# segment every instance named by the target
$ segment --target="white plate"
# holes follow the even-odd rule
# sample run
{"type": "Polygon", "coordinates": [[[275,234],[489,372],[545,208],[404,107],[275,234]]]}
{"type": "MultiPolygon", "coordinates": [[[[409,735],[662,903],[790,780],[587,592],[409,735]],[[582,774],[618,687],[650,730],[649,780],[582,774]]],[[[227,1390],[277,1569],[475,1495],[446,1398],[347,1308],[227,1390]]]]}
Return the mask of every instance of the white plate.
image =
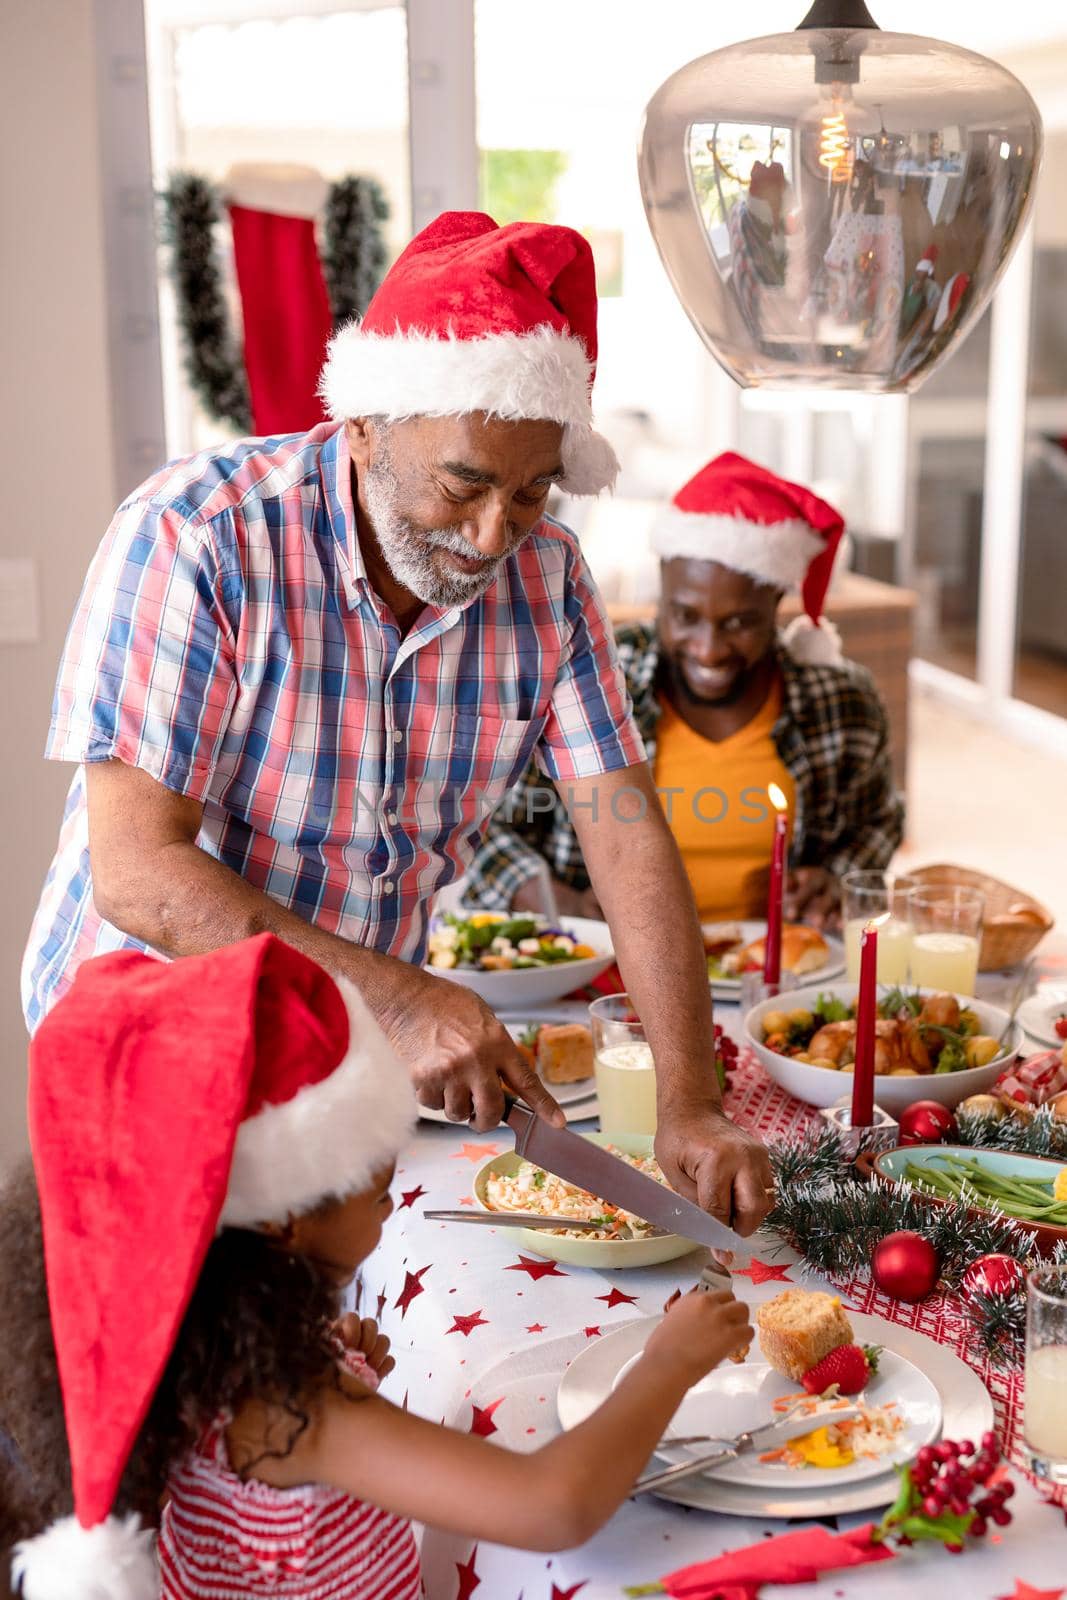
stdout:
{"type": "MultiPolygon", "coordinates": [[[[724,1482],[716,1476],[695,1476],[660,1492],[663,1498],[692,1507],[752,1517],[811,1518],[872,1509],[892,1503],[899,1480],[889,1471],[878,1478],[827,1488],[818,1483],[795,1489],[761,1489],[724,1482]]],[[[901,1355],[920,1368],[936,1387],[941,1402],[943,1435],[952,1438],[978,1438],[995,1423],[991,1398],[975,1373],[949,1351],[922,1334],[872,1316],[848,1312],[858,1342],[876,1344],[901,1355]]],[[[569,1430],[583,1421],[611,1394],[619,1369],[642,1349],[660,1318],[633,1321],[591,1343],[579,1353],[562,1377],[556,1400],[562,1426],[569,1430]]]]}
{"type": "MultiPolygon", "coordinates": [[[[715,1469],[715,1476],[722,1481],[769,1491],[807,1487],[827,1488],[881,1476],[894,1465],[912,1460],[921,1446],[937,1438],[941,1424],[941,1401],[935,1386],[910,1360],[894,1351],[882,1349],[878,1370],[862,1396],[869,1405],[883,1405],[892,1400],[906,1423],[893,1450],[874,1459],[858,1459],[846,1467],[831,1469],[796,1469],[777,1463],[761,1463],[755,1451],[715,1469]]],[[[690,1390],[665,1433],[667,1439],[710,1434],[728,1439],[773,1419],[773,1400],[798,1393],[798,1385],[784,1378],[765,1362],[755,1358],[742,1364],[724,1363],[690,1390]]],[[[677,1446],[663,1452],[672,1462],[709,1453],[714,1444],[677,1446]]],[[[827,1406],[826,1413],[799,1421],[791,1431],[793,1437],[833,1421],[833,1412],[827,1406]]],[[[616,1384],[639,1358],[635,1356],[620,1370],[616,1384]]],[[[779,1443],[791,1435],[784,1432],[779,1443]]]]}
{"type": "MultiPolygon", "coordinates": [[[[825,966],[803,975],[805,983],[823,981],[837,977],[846,970],[844,946],[840,940],[829,935],[824,935],[830,951],[825,966]]],[[[713,978],[711,982],[713,998],[725,1001],[740,1002],[742,984],[740,979],[713,978]]],[[[746,921],[736,924],[741,930],[744,946],[765,935],[766,921],[746,921]]],[[[722,924],[706,924],[710,929],[722,924]]]]}
{"type": "Polygon", "coordinates": [[[1054,1023],[1056,1018],[1067,1013],[1067,985],[1047,985],[1023,1002],[1017,1013],[1017,1019],[1028,1035],[1042,1043],[1051,1047],[1062,1046],[1065,1041],[1055,1032],[1054,1023]]]}
{"type": "MultiPolygon", "coordinates": [[[[561,917],[558,924],[577,942],[584,943],[600,953],[595,957],[543,967],[484,972],[475,970],[426,968],[433,976],[453,982],[473,991],[496,1011],[511,1010],[517,1013],[549,1004],[578,989],[588,985],[611,965],[614,958],[610,931],[606,922],[583,918],[561,917]]],[[[456,910],[457,915],[475,914],[462,907],[456,910]]]]}
{"type": "MultiPolygon", "coordinates": [[[[858,984],[812,985],[757,1004],[745,1017],[742,1040],[753,1048],[770,1077],[795,1098],[817,1107],[826,1107],[852,1092],[852,1074],[801,1062],[768,1049],[762,1041],[762,1015],[771,1010],[813,1009],[820,993],[851,1003],[858,997],[858,984]]],[[[987,1091],[1008,1065],[1022,1044],[1023,1030],[1017,1023],[1008,1033],[1007,1048],[987,1066],[951,1072],[898,1077],[877,1074],[874,1079],[874,1098],[876,1103],[892,1115],[918,1099],[933,1099],[952,1109],[967,1096],[987,1091]]],[[[977,1013],[981,1033],[1000,1039],[1009,1028],[1009,1013],[970,997],[956,996],[960,1003],[977,1013]]]]}

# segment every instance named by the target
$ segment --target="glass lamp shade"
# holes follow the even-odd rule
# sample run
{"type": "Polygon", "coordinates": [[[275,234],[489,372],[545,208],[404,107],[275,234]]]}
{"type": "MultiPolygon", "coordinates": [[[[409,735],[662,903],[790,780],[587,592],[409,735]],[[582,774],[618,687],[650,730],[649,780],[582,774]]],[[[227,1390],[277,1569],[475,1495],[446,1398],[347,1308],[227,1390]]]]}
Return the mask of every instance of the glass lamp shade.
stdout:
{"type": "Polygon", "coordinates": [[[976,323],[1006,266],[1029,211],[1042,144],[1040,112],[1015,76],[987,58],[939,41],[867,28],[807,28],[718,50],[688,64],[663,83],[646,109],[639,151],[639,176],[647,217],[664,265],[686,312],[716,359],[740,385],[829,387],[878,393],[914,391],[976,323]]]}

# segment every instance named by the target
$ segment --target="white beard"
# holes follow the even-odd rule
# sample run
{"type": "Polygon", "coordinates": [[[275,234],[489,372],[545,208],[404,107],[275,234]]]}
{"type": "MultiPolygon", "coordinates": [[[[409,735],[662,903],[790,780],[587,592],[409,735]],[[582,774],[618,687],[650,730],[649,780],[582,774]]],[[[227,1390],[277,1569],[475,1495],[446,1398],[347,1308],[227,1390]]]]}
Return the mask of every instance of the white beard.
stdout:
{"type": "Polygon", "coordinates": [[[515,540],[505,555],[485,559],[480,570],[469,574],[453,569],[442,571],[432,557],[435,549],[445,550],[469,559],[477,554],[470,542],[451,529],[418,530],[395,510],[394,478],[390,467],[370,468],[363,478],[364,500],[383,559],[392,577],[425,604],[442,609],[467,603],[486,591],[494,581],[502,563],[524,541],[525,534],[515,540]]]}

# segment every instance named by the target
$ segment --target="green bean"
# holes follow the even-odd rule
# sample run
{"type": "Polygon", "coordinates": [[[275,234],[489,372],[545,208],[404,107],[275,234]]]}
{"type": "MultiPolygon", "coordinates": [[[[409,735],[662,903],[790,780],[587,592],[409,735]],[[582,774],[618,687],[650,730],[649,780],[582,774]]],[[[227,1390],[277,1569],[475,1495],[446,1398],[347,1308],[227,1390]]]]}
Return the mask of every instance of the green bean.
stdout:
{"type": "Polygon", "coordinates": [[[945,1166],[908,1164],[904,1175],[910,1183],[942,1198],[949,1197],[963,1203],[985,1203],[1022,1220],[1067,1226],[1067,1204],[1054,1198],[1051,1180],[992,1172],[976,1159],[946,1152],[938,1158],[945,1166]]]}

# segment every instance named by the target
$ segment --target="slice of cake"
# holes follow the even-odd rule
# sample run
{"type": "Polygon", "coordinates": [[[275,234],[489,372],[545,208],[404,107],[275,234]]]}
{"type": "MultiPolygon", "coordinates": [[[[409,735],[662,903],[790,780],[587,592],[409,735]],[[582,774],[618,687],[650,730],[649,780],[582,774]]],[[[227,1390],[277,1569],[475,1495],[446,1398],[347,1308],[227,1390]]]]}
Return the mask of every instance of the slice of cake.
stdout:
{"type": "Polygon", "coordinates": [[[551,1084],[566,1084],[591,1077],[594,1069],[593,1043],[590,1030],[580,1023],[557,1025],[546,1024],[539,1029],[536,1042],[536,1065],[545,1082],[551,1084]]]}
{"type": "Polygon", "coordinates": [[[854,1342],[853,1330],[838,1297],[819,1291],[790,1288],[760,1306],[756,1314],[760,1349],[770,1365],[785,1377],[797,1381],[836,1347],[854,1342]]]}

